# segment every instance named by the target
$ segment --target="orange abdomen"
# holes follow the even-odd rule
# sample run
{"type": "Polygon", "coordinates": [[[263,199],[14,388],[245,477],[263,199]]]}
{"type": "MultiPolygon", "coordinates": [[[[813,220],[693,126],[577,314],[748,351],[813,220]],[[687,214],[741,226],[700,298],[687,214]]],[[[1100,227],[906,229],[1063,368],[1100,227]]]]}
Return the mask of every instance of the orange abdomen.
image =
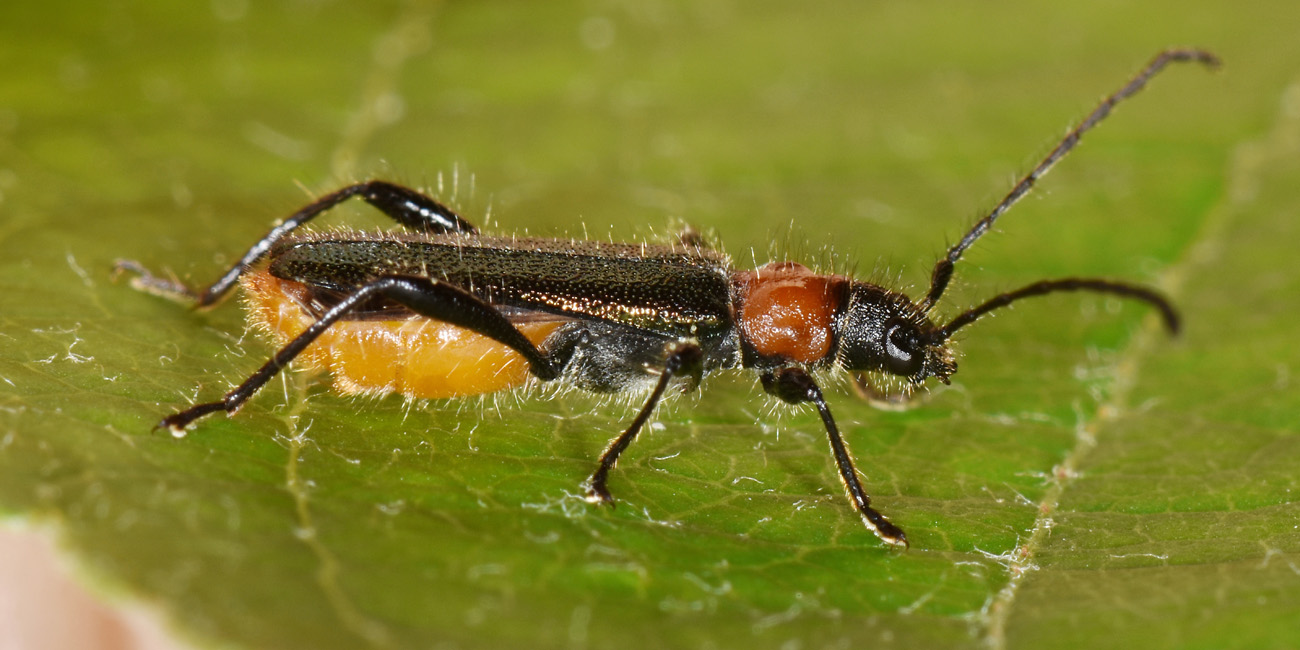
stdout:
{"type": "MultiPolygon", "coordinates": [[[[518,386],[529,377],[529,365],[520,354],[496,341],[464,329],[422,317],[414,316],[396,320],[343,320],[332,325],[294,361],[303,366],[330,372],[336,389],[343,394],[397,392],[414,398],[438,398],[484,394],[518,386]]],[[[272,333],[281,346],[308,328],[316,320],[286,294],[286,287],[296,285],[261,270],[246,274],[241,281],[248,293],[250,321],[272,333]]],[[[535,345],[539,345],[564,322],[519,323],[518,328],[535,345]]]]}

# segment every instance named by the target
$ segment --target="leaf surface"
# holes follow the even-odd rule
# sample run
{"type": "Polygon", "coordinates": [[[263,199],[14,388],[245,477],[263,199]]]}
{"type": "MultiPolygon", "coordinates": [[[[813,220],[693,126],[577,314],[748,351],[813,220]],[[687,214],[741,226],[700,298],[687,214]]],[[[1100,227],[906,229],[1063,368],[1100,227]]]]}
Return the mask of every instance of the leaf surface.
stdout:
{"type": "MultiPolygon", "coordinates": [[[[0,87],[0,509],[26,520],[56,522],[70,550],[98,581],[157,604],[201,643],[247,647],[642,647],[717,646],[1094,647],[1108,639],[1152,647],[1294,646],[1300,600],[1294,323],[1297,311],[1297,84],[1294,3],[1275,2],[1267,25],[1211,7],[986,7],[745,4],[321,3],[216,3],[200,6],[86,4],[76,12],[17,2],[0,9],[7,72],[0,87]],[[163,414],[218,395],[258,366],[272,350],[244,325],[237,301],[200,314],[108,281],[113,259],[131,258],[198,284],[213,279],[273,222],[309,199],[293,183],[320,191],[373,175],[425,186],[493,230],[617,239],[664,238],[681,219],[714,233],[740,266],[783,256],[921,293],[933,258],[1076,118],[1166,43],[1206,44],[1229,63],[1219,76],[1188,67],[1170,70],[1102,127],[964,260],[943,313],[1042,277],[1103,275],[1159,284],[1183,307],[1188,332],[1169,343],[1141,307],[1070,295],[1026,303],[961,333],[961,373],[908,412],[877,412],[838,384],[827,391],[877,506],[910,534],[910,552],[884,549],[845,504],[816,414],[777,406],[742,372],[711,377],[699,395],[673,399],[612,475],[617,509],[592,509],[578,489],[608,440],[633,416],[636,401],[534,391],[423,404],[336,396],[323,378],[286,373],[233,418],[210,417],[182,440],[148,430],[163,414]]],[[[388,226],[362,208],[349,205],[322,226],[388,226]]]]}

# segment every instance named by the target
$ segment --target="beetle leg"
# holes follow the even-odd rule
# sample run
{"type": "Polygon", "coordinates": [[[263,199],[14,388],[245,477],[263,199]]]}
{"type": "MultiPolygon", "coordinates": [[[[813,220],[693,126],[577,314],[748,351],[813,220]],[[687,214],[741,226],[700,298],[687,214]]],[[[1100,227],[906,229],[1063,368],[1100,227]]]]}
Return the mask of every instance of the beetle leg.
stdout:
{"type": "Polygon", "coordinates": [[[498,341],[519,353],[529,362],[533,374],[546,381],[559,377],[559,371],[509,320],[493,307],[456,285],[428,278],[407,276],[385,276],[365,284],[336,304],[305,330],[284,346],[259,369],[218,401],[199,404],[163,419],[156,428],[166,428],[178,433],[200,417],[218,411],[235,412],[276,374],[303,351],[329,327],[372,298],[381,297],[394,301],[420,315],[466,329],[498,341]]]}
{"type": "Polygon", "coordinates": [[[115,271],[138,274],[131,282],[137,289],[167,297],[193,300],[196,308],[210,307],[231,290],[245,270],[264,257],[275,244],[298,228],[351,197],[359,197],[405,227],[424,233],[439,234],[454,232],[470,234],[477,232],[475,227],[458,215],[455,211],[434,199],[412,189],[384,181],[372,180],[342,188],[311,202],[277,225],[253,246],[216,281],[201,291],[195,291],[175,280],[155,276],[135,261],[119,260],[115,265],[115,271]]]}
{"type": "Polygon", "coordinates": [[[819,388],[811,376],[802,368],[788,367],[763,373],[761,380],[765,391],[791,404],[812,402],[817,409],[827,431],[832,453],[852,505],[859,511],[864,523],[871,530],[884,542],[895,545],[909,546],[905,533],[876,510],[871,507],[870,500],[859,480],[850,454],[819,388]]]}
{"type": "Polygon", "coordinates": [[[670,345],[664,362],[664,366],[655,387],[644,405],[627,429],[611,441],[601,458],[597,469],[586,482],[586,500],[592,503],[613,505],[614,501],[607,488],[608,475],[620,456],[634,440],[653,412],[672,379],[684,375],[693,379],[696,386],[703,371],[703,352],[696,342],[677,342],[670,345]]]}

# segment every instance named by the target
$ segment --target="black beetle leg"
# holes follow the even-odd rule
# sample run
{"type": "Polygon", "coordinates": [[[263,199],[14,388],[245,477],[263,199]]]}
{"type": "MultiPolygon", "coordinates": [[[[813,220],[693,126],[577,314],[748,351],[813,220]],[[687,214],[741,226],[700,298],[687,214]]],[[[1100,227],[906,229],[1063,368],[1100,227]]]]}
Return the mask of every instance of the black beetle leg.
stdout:
{"type": "Polygon", "coordinates": [[[529,362],[532,373],[544,381],[559,377],[559,370],[505,317],[493,307],[456,285],[427,278],[407,276],[385,276],[366,284],[347,296],[282,348],[258,370],[218,401],[199,404],[163,419],[155,428],[166,428],[178,433],[200,417],[218,411],[235,412],[276,374],[303,351],[329,327],[372,298],[379,296],[399,303],[417,314],[472,331],[500,342],[521,354],[529,362]]]}
{"type": "Polygon", "coordinates": [[[216,281],[201,291],[195,291],[175,280],[153,275],[136,261],[118,260],[114,266],[117,273],[127,272],[137,274],[131,284],[138,289],[169,298],[192,300],[196,308],[210,307],[232,289],[244,271],[266,255],[276,243],[301,226],[351,197],[359,197],[405,227],[421,232],[435,234],[455,232],[470,234],[477,232],[475,227],[445,205],[417,191],[385,181],[372,180],[345,187],[323,196],[303,207],[275,227],[254,245],[216,281]]]}
{"type": "Polygon", "coordinates": [[[870,500],[859,480],[850,454],[818,386],[806,371],[796,366],[765,372],[762,376],[762,383],[765,391],[791,404],[811,402],[816,406],[827,431],[832,453],[852,505],[858,510],[865,524],[884,542],[895,545],[909,546],[905,533],[876,510],[871,507],[870,500]]]}
{"type": "Polygon", "coordinates": [[[693,378],[693,385],[697,385],[703,370],[703,352],[696,342],[676,342],[669,346],[663,368],[655,387],[643,407],[626,430],[612,440],[600,458],[598,467],[585,484],[587,502],[613,505],[614,501],[607,488],[608,474],[616,464],[620,456],[636,438],[639,432],[650,417],[672,379],[683,375],[693,378]]]}

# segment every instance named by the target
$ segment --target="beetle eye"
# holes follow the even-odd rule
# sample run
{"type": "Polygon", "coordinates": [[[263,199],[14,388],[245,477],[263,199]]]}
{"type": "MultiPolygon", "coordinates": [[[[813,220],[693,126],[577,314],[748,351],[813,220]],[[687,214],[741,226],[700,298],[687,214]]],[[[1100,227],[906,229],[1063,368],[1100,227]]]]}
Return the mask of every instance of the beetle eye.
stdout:
{"type": "Polygon", "coordinates": [[[884,339],[884,348],[886,353],[885,368],[888,372],[899,375],[912,375],[917,373],[920,369],[922,358],[919,352],[919,338],[915,329],[907,326],[903,323],[893,323],[887,330],[884,339]]]}

